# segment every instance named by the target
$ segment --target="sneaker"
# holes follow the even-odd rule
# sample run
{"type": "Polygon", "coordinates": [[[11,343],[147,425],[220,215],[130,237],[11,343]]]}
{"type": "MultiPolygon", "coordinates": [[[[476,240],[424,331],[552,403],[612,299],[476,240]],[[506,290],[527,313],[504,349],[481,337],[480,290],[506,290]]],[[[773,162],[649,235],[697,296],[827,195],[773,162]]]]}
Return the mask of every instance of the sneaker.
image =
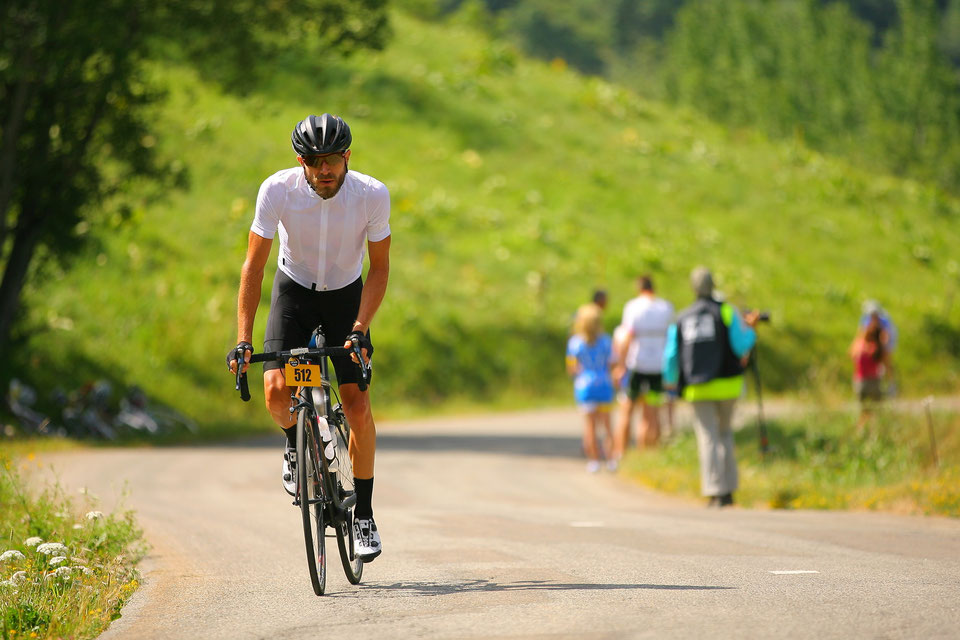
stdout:
{"type": "Polygon", "coordinates": [[[288,445],[285,450],[282,467],[282,484],[285,491],[292,496],[296,496],[296,449],[288,445]]]}
{"type": "Polygon", "coordinates": [[[382,552],[381,542],[375,522],[373,518],[367,519],[359,519],[355,518],[353,523],[354,545],[355,554],[365,563],[373,561],[382,552]]]}
{"type": "Polygon", "coordinates": [[[619,461],[616,459],[609,459],[606,463],[606,467],[608,471],[613,472],[617,472],[619,465],[619,461]]]}
{"type": "Polygon", "coordinates": [[[597,473],[600,469],[600,462],[597,460],[589,460],[586,465],[586,471],[589,473],[597,473]]]}

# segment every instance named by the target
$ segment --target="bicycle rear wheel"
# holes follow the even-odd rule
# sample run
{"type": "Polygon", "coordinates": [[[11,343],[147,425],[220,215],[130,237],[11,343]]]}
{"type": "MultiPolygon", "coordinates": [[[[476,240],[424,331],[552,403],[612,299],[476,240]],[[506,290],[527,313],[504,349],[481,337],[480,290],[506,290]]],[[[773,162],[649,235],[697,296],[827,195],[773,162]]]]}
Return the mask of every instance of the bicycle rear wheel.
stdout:
{"type": "Polygon", "coordinates": [[[303,527],[309,571],[312,585],[316,595],[323,595],[326,580],[325,529],[325,514],[324,491],[321,473],[321,467],[315,416],[311,409],[305,408],[299,412],[297,424],[297,451],[298,493],[303,522],[303,527]]]}
{"type": "MultiPolygon", "coordinates": [[[[341,502],[355,491],[352,465],[348,451],[350,432],[349,426],[339,406],[333,412],[333,421],[330,425],[331,436],[335,439],[338,453],[337,472],[329,476],[338,486],[334,487],[341,502]]],[[[353,522],[353,506],[342,511],[342,518],[338,518],[335,527],[339,553],[344,572],[349,582],[355,585],[360,583],[363,569],[363,561],[354,553],[353,522]]]]}

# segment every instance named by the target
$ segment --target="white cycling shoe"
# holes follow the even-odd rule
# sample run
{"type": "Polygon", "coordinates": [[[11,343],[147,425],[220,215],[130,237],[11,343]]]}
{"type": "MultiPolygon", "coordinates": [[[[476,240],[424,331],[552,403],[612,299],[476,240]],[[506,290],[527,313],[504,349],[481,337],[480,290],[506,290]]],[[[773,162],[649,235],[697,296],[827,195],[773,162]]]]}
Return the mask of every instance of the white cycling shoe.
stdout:
{"type": "Polygon", "coordinates": [[[359,519],[355,518],[353,523],[354,545],[354,552],[365,563],[373,561],[382,551],[381,542],[374,519],[359,519]]]}
{"type": "Polygon", "coordinates": [[[282,470],[282,484],[285,491],[292,496],[296,496],[296,479],[295,475],[296,467],[296,449],[288,446],[285,450],[283,459],[282,470]]]}

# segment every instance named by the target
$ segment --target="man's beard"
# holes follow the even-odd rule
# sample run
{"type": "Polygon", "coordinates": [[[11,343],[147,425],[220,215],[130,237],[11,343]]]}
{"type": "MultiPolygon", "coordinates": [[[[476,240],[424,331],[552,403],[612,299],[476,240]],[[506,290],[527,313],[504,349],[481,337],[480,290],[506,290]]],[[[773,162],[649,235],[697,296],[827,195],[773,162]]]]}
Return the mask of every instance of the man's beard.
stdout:
{"type": "Polygon", "coordinates": [[[349,171],[347,163],[345,161],[344,172],[333,187],[326,186],[322,187],[315,185],[308,175],[304,167],[304,177],[311,189],[320,197],[324,199],[328,199],[331,198],[337,194],[342,186],[348,171],[349,171]]]}

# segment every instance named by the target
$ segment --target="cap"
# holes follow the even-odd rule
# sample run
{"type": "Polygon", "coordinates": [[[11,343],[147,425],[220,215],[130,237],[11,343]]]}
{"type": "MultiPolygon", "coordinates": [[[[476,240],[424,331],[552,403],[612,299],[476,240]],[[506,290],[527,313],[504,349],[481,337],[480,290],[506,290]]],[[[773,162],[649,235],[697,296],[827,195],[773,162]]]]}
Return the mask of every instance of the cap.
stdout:
{"type": "Polygon", "coordinates": [[[713,293],[714,287],[714,282],[710,270],[702,266],[697,266],[691,273],[690,277],[691,285],[696,295],[700,297],[709,296],[713,293]]]}

